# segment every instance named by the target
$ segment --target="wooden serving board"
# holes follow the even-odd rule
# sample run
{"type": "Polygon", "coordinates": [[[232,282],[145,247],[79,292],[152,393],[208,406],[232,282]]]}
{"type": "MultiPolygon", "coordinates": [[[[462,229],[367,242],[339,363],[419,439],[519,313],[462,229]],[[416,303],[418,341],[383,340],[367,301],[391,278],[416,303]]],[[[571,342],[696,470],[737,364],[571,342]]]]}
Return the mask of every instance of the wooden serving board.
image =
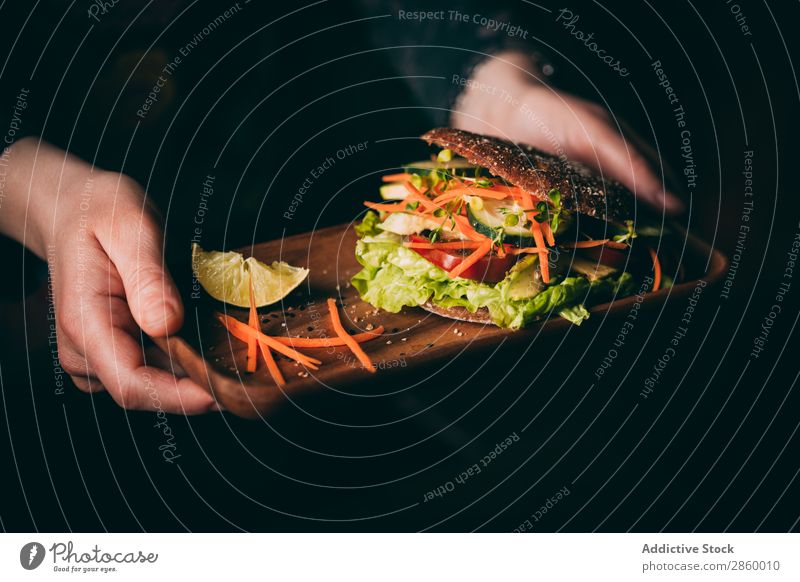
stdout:
{"type": "MultiPolygon", "coordinates": [[[[362,344],[376,367],[376,374],[367,373],[346,347],[305,349],[300,350],[324,362],[318,371],[307,370],[282,356],[278,363],[288,383],[282,390],[275,385],[261,361],[255,374],[245,372],[246,344],[228,335],[212,313],[223,310],[242,321],[247,321],[247,310],[227,307],[207,297],[186,302],[186,323],[179,336],[156,340],[160,347],[198,383],[210,391],[227,410],[246,418],[257,418],[287,399],[285,392],[292,395],[364,380],[379,381],[381,377],[453,357],[466,351],[485,349],[505,340],[507,345],[530,342],[533,338],[565,333],[572,325],[558,316],[518,331],[446,319],[417,308],[405,308],[398,314],[387,313],[363,302],[348,280],[361,268],[354,256],[356,237],[351,225],[339,225],[242,249],[246,256],[251,254],[265,263],[280,260],[311,269],[308,279],[281,303],[259,309],[263,331],[269,335],[321,338],[334,336],[326,304],[327,297],[337,298],[344,327],[355,334],[383,325],[386,331],[382,337],[362,344]]],[[[689,234],[685,262],[691,279],[703,278],[709,285],[720,279],[727,265],[725,257],[689,234]],[[703,273],[707,260],[710,268],[703,273]]],[[[593,307],[594,318],[608,320],[616,315],[625,317],[634,301],[632,297],[593,307]]],[[[646,296],[641,309],[659,308],[670,293],[663,290],[646,296]]],[[[695,283],[690,281],[671,288],[671,299],[676,299],[691,292],[695,283]]]]}

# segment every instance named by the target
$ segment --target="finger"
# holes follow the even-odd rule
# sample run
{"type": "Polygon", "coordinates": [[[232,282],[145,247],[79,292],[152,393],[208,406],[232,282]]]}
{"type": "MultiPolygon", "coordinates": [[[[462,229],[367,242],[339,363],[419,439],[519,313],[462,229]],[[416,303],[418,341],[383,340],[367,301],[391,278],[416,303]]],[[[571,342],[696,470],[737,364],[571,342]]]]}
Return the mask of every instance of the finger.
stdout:
{"type": "Polygon", "coordinates": [[[185,377],[187,374],[176,360],[172,359],[169,354],[166,353],[156,346],[150,346],[145,349],[145,361],[148,365],[168,370],[177,377],[185,377]]]}
{"type": "Polygon", "coordinates": [[[94,316],[86,327],[87,360],[116,402],[127,409],[160,411],[184,414],[197,414],[207,412],[212,409],[215,400],[209,393],[188,378],[177,378],[169,372],[144,364],[142,345],[121,327],[112,323],[123,318],[119,313],[127,310],[127,305],[121,298],[105,297],[97,300],[94,316]]]}
{"type": "Polygon", "coordinates": [[[93,393],[105,391],[105,388],[97,378],[89,376],[90,377],[78,376],[71,376],[71,380],[76,387],[83,392],[89,393],[93,393]]]}
{"type": "Polygon", "coordinates": [[[163,238],[160,228],[139,197],[126,191],[121,186],[109,224],[96,230],[98,240],[116,268],[122,280],[130,311],[141,329],[149,335],[159,337],[179,330],[183,320],[183,306],[178,292],[163,260],[163,238]]]}
{"type": "Polygon", "coordinates": [[[639,197],[658,209],[671,213],[683,211],[683,204],[677,196],[665,189],[661,180],[656,176],[647,160],[635,149],[629,145],[621,135],[604,126],[593,135],[589,148],[584,147],[581,156],[583,161],[598,168],[601,172],[622,183],[639,197]]]}
{"type": "Polygon", "coordinates": [[[65,331],[59,329],[58,334],[58,353],[59,363],[62,369],[69,375],[75,377],[83,377],[96,376],[83,355],[74,347],[74,342],[68,339],[65,331]]]}

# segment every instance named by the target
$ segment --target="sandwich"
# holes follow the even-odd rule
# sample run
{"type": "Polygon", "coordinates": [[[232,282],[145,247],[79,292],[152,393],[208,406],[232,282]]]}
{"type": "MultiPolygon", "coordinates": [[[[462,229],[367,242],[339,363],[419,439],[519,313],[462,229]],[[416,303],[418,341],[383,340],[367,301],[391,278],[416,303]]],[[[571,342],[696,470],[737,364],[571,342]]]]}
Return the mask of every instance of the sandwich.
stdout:
{"type": "Polygon", "coordinates": [[[634,224],[634,195],[618,182],[603,179],[586,166],[556,157],[532,147],[451,128],[438,128],[425,133],[421,139],[440,150],[431,159],[406,165],[401,172],[384,176],[380,202],[364,202],[369,209],[355,229],[358,237],[355,252],[362,269],[350,280],[365,302],[390,312],[398,312],[404,307],[419,307],[444,317],[514,329],[544,318],[558,315],[577,325],[589,317],[588,307],[646,290],[651,292],[672,285],[672,280],[663,274],[656,248],[662,230],[634,224]]]}

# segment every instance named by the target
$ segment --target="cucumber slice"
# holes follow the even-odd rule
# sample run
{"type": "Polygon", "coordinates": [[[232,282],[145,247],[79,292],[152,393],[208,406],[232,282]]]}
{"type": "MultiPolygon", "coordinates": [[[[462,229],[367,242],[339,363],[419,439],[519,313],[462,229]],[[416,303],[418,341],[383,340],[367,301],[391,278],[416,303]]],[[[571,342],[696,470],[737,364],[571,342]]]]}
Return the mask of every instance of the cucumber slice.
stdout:
{"type": "Polygon", "coordinates": [[[571,270],[577,273],[585,276],[591,281],[595,281],[613,274],[617,273],[618,269],[601,263],[587,260],[577,256],[571,258],[571,270]]]}
{"type": "Polygon", "coordinates": [[[486,236],[494,238],[500,228],[503,232],[503,242],[523,246],[536,246],[530,228],[525,227],[526,220],[522,209],[517,202],[510,198],[503,200],[482,199],[476,196],[464,196],[467,203],[468,217],[471,224],[475,230],[486,236]]]}
{"type": "Polygon", "coordinates": [[[403,182],[396,182],[387,184],[380,187],[380,194],[382,199],[387,200],[402,200],[406,198],[408,191],[403,182]]]}
{"type": "Polygon", "coordinates": [[[442,231],[461,239],[465,238],[461,233],[453,229],[449,220],[412,213],[396,212],[388,216],[378,227],[382,230],[400,235],[406,235],[419,234],[426,230],[434,230],[441,227],[442,231]]]}

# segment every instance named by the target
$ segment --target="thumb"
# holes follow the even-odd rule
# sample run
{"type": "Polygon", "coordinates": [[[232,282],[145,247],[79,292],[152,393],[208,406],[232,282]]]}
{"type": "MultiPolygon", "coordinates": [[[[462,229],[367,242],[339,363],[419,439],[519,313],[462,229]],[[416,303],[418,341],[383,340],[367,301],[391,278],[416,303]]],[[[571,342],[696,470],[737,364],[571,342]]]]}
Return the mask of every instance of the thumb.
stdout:
{"type": "Polygon", "coordinates": [[[153,217],[142,207],[120,211],[118,206],[119,215],[112,220],[110,227],[101,243],[120,276],[124,287],[127,302],[132,315],[139,326],[149,336],[158,337],[176,332],[183,324],[183,308],[179,293],[164,263],[162,232],[153,217]]]}

